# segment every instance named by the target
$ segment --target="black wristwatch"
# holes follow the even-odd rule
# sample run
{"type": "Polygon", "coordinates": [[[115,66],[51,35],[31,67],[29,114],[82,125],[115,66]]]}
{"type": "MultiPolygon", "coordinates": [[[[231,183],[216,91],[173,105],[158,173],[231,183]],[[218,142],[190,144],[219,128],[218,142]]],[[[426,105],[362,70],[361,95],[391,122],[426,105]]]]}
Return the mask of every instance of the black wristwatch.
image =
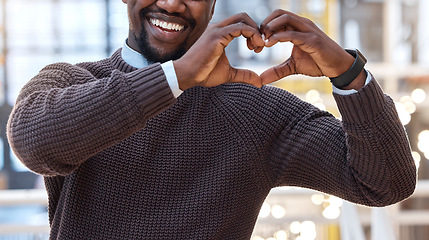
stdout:
{"type": "Polygon", "coordinates": [[[345,51],[347,52],[354,57],[355,57],[355,60],[353,64],[350,69],[346,72],[339,76],[334,78],[330,78],[331,83],[336,87],[338,88],[342,88],[348,86],[361,72],[367,62],[367,60],[358,49],[346,49],[345,51]]]}

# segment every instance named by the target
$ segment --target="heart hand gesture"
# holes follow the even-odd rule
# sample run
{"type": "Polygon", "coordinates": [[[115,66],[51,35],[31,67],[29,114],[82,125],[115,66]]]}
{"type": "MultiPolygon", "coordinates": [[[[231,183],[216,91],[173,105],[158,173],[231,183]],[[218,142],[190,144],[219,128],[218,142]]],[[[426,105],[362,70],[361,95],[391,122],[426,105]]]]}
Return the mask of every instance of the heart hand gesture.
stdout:
{"type": "MultiPolygon", "coordinates": [[[[301,74],[316,77],[324,76],[329,77],[336,77],[346,72],[353,64],[354,58],[316,26],[312,21],[284,10],[276,10],[265,19],[260,27],[245,13],[235,15],[219,23],[210,25],[200,38],[188,51],[184,56],[174,62],[180,88],[184,90],[196,86],[211,87],[226,83],[238,82],[250,84],[259,87],[276,81],[293,74],[301,74]],[[280,42],[290,42],[294,44],[292,55],[284,62],[265,71],[260,76],[250,70],[244,69],[237,69],[231,66],[225,53],[225,49],[232,40],[241,36],[247,37],[247,44],[248,48],[258,53],[262,51],[264,47],[271,47],[280,42]]],[[[349,86],[343,89],[358,89],[363,86],[366,78],[364,70],[349,86]]]]}

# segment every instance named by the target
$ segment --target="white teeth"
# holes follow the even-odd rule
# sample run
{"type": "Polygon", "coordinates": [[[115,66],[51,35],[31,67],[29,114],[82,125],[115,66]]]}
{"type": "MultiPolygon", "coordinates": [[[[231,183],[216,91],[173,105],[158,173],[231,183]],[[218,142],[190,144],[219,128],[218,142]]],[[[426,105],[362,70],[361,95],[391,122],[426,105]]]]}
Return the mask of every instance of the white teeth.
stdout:
{"type": "Polygon", "coordinates": [[[170,23],[156,19],[151,18],[150,20],[152,24],[158,27],[160,27],[169,30],[181,31],[182,30],[185,28],[183,25],[181,25],[174,23],[170,23]]]}

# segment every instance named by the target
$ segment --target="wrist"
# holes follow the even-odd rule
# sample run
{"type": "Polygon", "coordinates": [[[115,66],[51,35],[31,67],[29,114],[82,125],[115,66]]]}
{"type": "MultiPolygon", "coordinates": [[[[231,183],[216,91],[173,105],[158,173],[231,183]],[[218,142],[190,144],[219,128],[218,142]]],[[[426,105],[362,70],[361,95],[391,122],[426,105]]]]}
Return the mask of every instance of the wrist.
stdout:
{"type": "Polygon", "coordinates": [[[361,78],[365,79],[366,72],[362,70],[364,70],[364,67],[367,61],[365,57],[359,52],[360,51],[356,49],[354,50],[346,50],[347,53],[354,57],[354,61],[350,68],[345,72],[337,77],[331,78],[330,79],[333,85],[337,87],[337,88],[341,88],[350,87],[349,85],[357,78],[361,79],[361,78]]]}
{"type": "Polygon", "coordinates": [[[368,77],[367,72],[364,68],[359,75],[348,85],[342,88],[344,90],[352,90],[350,89],[358,90],[365,86],[366,81],[367,77],[368,77]]]}
{"type": "Polygon", "coordinates": [[[179,58],[179,60],[174,60],[173,63],[174,68],[176,73],[178,85],[180,90],[184,91],[192,87],[186,80],[187,79],[189,79],[189,76],[187,76],[187,72],[183,70],[188,68],[185,65],[184,67],[182,63],[179,58]]]}

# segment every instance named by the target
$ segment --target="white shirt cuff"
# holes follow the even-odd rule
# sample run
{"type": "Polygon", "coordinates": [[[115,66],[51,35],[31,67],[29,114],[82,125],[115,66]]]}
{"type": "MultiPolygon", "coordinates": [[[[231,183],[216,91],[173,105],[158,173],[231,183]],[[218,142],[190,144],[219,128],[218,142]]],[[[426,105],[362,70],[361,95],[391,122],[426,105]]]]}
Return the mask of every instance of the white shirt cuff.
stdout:
{"type": "Polygon", "coordinates": [[[168,61],[162,64],[161,65],[161,66],[166,76],[167,81],[173,93],[176,98],[182,94],[183,92],[179,87],[177,76],[174,68],[173,61],[168,61]]]}
{"type": "MultiPolygon", "coordinates": [[[[333,85],[332,84],[333,92],[340,95],[349,95],[355,93],[359,92],[358,91],[354,89],[348,90],[343,90],[338,88],[333,85]]],[[[365,70],[367,74],[367,78],[364,86],[366,86],[371,80],[371,76],[369,72],[365,69],[365,70]]]]}

